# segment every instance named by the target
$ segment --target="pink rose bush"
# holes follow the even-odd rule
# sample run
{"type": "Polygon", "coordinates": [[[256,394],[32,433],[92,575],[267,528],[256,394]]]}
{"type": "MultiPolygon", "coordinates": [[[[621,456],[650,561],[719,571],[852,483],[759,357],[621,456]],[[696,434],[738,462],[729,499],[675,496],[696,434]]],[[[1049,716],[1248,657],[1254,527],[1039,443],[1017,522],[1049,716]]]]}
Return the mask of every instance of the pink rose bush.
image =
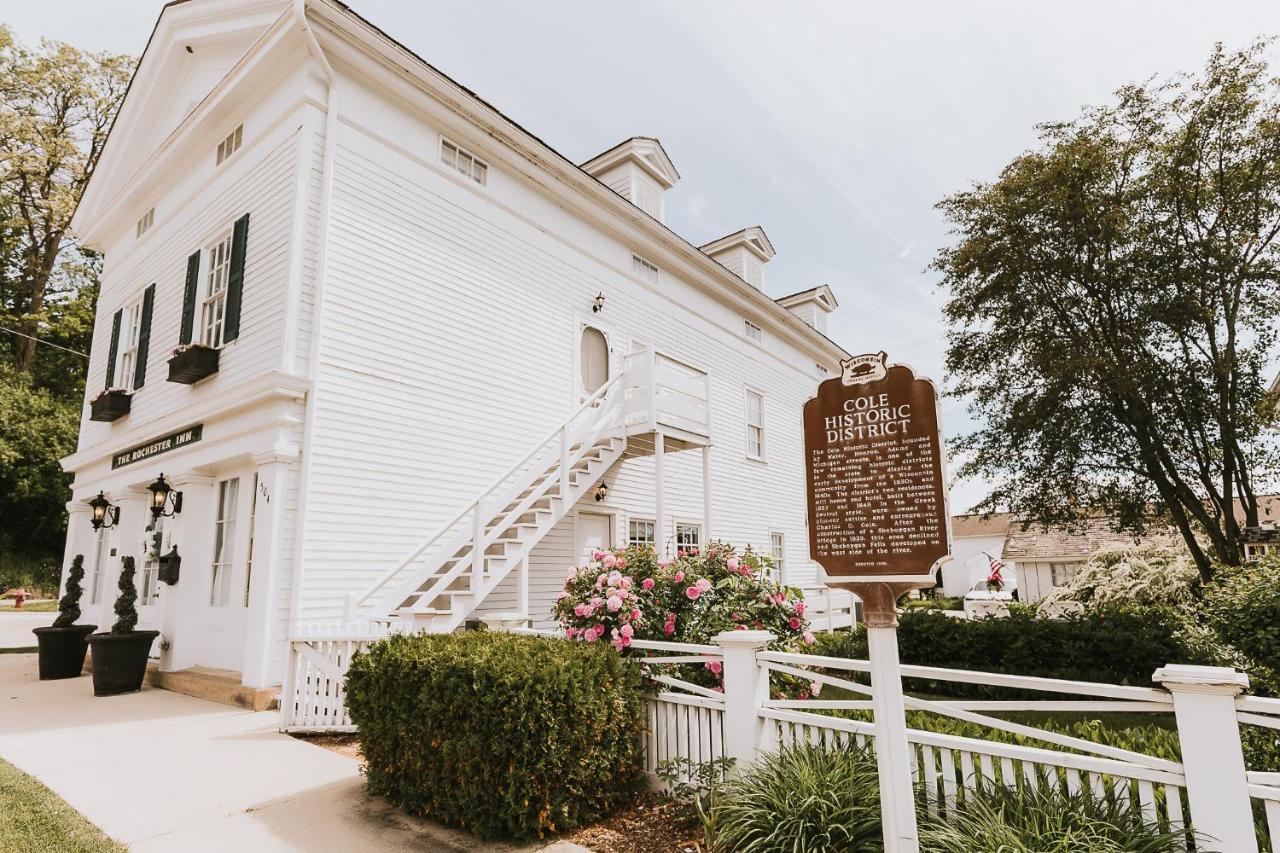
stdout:
{"type": "MultiPolygon", "coordinates": [[[[681,551],[674,560],[660,560],[651,548],[595,552],[587,565],[570,570],[553,610],[568,638],[585,642],[608,642],[620,651],[631,647],[634,640],[654,640],[706,644],[718,633],[731,630],[767,630],[775,635],[773,649],[796,651],[813,642],[800,590],[782,586],[772,580],[771,560],[748,549],[740,554],[732,545],[713,543],[705,549],[681,551]]],[[[680,667],[679,677],[713,688],[722,685],[720,662],[713,665],[680,667]]],[[[775,688],[777,695],[810,695],[809,683],[798,682],[788,688],[785,677],[775,688]]]]}

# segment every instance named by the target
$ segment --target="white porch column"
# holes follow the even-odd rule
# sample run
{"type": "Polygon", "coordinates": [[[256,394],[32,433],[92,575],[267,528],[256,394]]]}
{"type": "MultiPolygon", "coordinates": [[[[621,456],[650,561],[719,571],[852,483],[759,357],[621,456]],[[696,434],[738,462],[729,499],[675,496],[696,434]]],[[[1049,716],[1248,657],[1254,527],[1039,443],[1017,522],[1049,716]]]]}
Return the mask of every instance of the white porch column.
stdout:
{"type": "Polygon", "coordinates": [[[245,642],[242,667],[242,683],[250,687],[267,687],[277,683],[275,661],[277,648],[288,639],[278,635],[277,618],[281,611],[279,594],[282,566],[283,543],[287,521],[287,498],[292,466],[299,456],[296,452],[272,450],[251,457],[256,467],[258,489],[254,496],[252,572],[249,587],[249,602],[245,628],[245,642]]]}
{"type": "Polygon", "coordinates": [[[76,554],[82,555],[85,580],[81,582],[84,589],[81,600],[82,613],[87,606],[89,591],[87,586],[88,576],[91,571],[96,543],[96,534],[91,527],[91,508],[82,501],[71,501],[66,504],[68,515],[68,524],[59,584],[58,595],[59,599],[65,594],[67,573],[76,554]]]}
{"type": "Polygon", "coordinates": [[[161,584],[159,621],[162,638],[160,670],[174,671],[194,665],[196,652],[196,636],[205,629],[203,624],[211,590],[209,586],[212,558],[213,519],[215,515],[213,477],[203,474],[185,472],[167,478],[174,489],[183,493],[183,510],[169,522],[177,523],[171,539],[180,556],[179,579],[176,585],[161,584]]]}
{"type": "Polygon", "coordinates": [[[775,636],[767,631],[727,631],[714,636],[712,641],[723,648],[723,676],[725,707],[723,719],[724,756],[735,761],[735,772],[755,762],[771,738],[766,738],[767,728],[773,723],[760,717],[759,712],[769,695],[769,680],[767,672],[760,667],[755,654],[768,646],[775,636]]]}
{"type": "Polygon", "coordinates": [[[655,540],[656,548],[659,558],[666,556],[667,542],[667,528],[664,501],[664,458],[665,444],[664,435],[659,431],[655,431],[655,459],[654,478],[655,500],[655,540]]]}
{"type": "Polygon", "coordinates": [[[702,459],[703,501],[703,545],[709,545],[714,539],[712,528],[712,501],[711,486],[710,445],[704,445],[701,452],[702,459]]]}
{"type": "Polygon", "coordinates": [[[1257,853],[1249,792],[1234,698],[1248,686],[1248,676],[1229,668],[1187,665],[1167,665],[1154,672],[1153,680],[1172,693],[1180,742],[1192,825],[1196,831],[1212,839],[1212,848],[1235,853],[1257,853]]]}

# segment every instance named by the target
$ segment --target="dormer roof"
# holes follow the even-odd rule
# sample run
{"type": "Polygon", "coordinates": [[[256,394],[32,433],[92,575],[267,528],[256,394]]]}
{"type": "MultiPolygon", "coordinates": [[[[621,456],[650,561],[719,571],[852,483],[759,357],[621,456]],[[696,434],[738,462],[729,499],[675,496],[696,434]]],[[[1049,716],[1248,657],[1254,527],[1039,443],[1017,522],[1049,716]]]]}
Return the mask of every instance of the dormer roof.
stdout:
{"type": "Polygon", "coordinates": [[[630,138],[584,162],[580,167],[589,174],[596,177],[624,162],[633,162],[665,189],[670,189],[680,180],[680,176],[658,139],[650,137],[637,136],[630,138]]]}
{"type": "Polygon", "coordinates": [[[699,247],[703,253],[713,257],[726,251],[738,247],[744,247],[763,262],[769,260],[776,254],[775,250],[761,226],[751,226],[732,233],[699,247]]]}
{"type": "Polygon", "coordinates": [[[816,302],[828,312],[834,311],[838,307],[838,303],[832,289],[826,283],[816,287],[778,298],[776,302],[784,308],[791,308],[807,302],[816,302]]]}

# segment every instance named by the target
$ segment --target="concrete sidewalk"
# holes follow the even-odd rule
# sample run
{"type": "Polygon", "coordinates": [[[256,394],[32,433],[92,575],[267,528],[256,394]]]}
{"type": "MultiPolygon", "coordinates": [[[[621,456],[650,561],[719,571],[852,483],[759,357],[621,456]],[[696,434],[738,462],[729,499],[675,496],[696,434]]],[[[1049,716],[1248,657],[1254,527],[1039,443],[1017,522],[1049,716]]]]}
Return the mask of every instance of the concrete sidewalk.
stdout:
{"type": "MultiPolygon", "coordinates": [[[[0,655],[0,756],[45,784],[112,837],[143,853],[159,851],[381,851],[391,849],[430,851],[509,851],[523,848],[480,845],[473,837],[405,816],[365,793],[357,760],[276,732],[277,712],[250,712],[156,689],[121,697],[94,698],[89,677],[50,682],[37,681],[35,654],[0,655]]],[[[525,850],[586,851],[581,846],[559,843],[525,850]]]]}

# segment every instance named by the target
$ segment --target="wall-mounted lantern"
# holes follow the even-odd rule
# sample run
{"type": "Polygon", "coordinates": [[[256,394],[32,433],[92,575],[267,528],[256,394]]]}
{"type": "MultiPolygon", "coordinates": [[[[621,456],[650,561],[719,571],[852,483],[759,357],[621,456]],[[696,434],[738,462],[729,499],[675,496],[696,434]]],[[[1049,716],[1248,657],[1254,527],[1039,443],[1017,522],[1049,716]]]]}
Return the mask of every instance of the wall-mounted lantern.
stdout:
{"type": "Polygon", "coordinates": [[[596,489],[594,495],[595,502],[602,502],[607,498],[608,492],[608,487],[606,483],[601,482],[596,489]]]}
{"type": "Polygon", "coordinates": [[[599,292],[593,301],[592,308],[593,313],[599,313],[602,309],[605,302],[605,298],[601,292],[599,292]]]}
{"type": "Polygon", "coordinates": [[[151,494],[151,504],[150,509],[154,518],[171,517],[181,512],[182,504],[182,492],[175,492],[165,480],[164,475],[160,474],[157,480],[147,487],[151,494]]]}
{"type": "Polygon", "coordinates": [[[176,585],[179,579],[179,575],[181,560],[175,544],[169,553],[158,557],[158,579],[171,586],[176,585]]]}
{"type": "Polygon", "coordinates": [[[117,525],[119,520],[120,508],[112,504],[105,496],[104,492],[100,491],[98,496],[87,502],[92,509],[91,523],[94,530],[109,529],[117,525]]]}

